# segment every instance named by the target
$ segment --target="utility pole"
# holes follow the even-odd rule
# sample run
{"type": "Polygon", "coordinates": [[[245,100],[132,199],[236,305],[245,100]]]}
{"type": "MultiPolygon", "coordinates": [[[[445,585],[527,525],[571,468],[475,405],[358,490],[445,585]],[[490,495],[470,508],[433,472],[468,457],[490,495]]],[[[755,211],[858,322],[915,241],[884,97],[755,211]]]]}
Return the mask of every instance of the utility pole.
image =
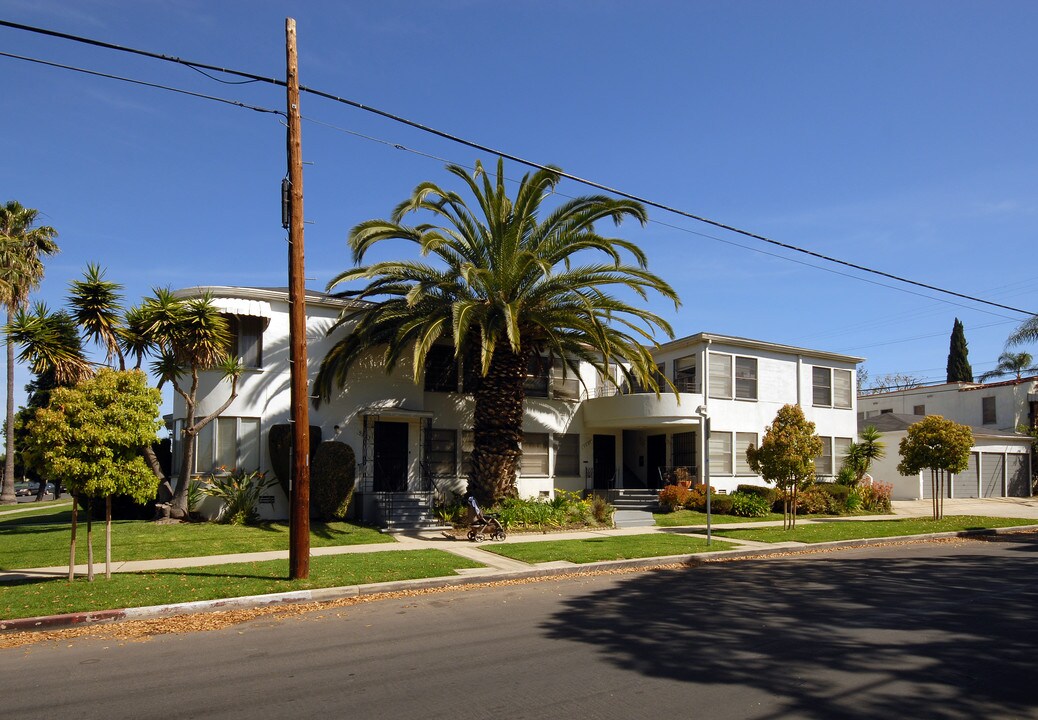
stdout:
{"type": "Polygon", "coordinates": [[[306,333],[304,251],[303,186],[297,45],[295,19],[286,18],[286,33],[288,136],[289,215],[289,331],[291,386],[292,458],[291,462],[289,579],[305,579],[309,577],[310,540],[309,535],[309,430],[308,407],[309,402],[306,333]]]}

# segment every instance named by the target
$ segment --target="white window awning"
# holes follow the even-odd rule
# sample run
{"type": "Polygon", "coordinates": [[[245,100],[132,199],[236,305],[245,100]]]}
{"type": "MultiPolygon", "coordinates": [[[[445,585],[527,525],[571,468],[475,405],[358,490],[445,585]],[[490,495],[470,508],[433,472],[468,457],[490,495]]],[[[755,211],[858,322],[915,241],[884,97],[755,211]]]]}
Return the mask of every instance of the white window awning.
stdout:
{"type": "Polygon", "coordinates": [[[238,298],[230,298],[216,297],[212,299],[213,305],[225,313],[233,315],[246,316],[253,316],[263,318],[268,321],[272,315],[270,304],[265,301],[253,300],[238,298]]]}

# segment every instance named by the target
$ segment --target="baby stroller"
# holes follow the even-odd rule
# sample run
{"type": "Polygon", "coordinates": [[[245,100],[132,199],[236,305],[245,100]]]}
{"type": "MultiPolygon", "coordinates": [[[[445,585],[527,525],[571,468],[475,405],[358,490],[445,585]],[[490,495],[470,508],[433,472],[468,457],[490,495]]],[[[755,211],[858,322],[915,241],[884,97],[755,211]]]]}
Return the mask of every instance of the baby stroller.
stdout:
{"type": "Polygon", "coordinates": [[[506,539],[506,533],[496,513],[483,513],[474,497],[470,497],[468,502],[469,506],[470,529],[467,536],[470,541],[477,542],[484,540],[489,536],[490,539],[502,541],[506,539]]]}

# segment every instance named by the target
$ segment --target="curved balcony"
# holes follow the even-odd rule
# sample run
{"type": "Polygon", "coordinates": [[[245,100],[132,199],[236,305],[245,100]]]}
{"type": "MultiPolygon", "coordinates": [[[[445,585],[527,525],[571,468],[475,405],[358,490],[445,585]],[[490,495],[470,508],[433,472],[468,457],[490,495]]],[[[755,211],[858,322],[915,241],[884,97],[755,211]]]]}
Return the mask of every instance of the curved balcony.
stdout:
{"type": "Polygon", "coordinates": [[[611,394],[606,390],[583,402],[584,423],[587,428],[618,429],[650,428],[674,425],[699,425],[699,419],[695,411],[703,402],[702,392],[680,392],[677,396],[672,392],[665,392],[658,396],[654,393],[641,392],[624,394],[617,391],[611,394]]]}

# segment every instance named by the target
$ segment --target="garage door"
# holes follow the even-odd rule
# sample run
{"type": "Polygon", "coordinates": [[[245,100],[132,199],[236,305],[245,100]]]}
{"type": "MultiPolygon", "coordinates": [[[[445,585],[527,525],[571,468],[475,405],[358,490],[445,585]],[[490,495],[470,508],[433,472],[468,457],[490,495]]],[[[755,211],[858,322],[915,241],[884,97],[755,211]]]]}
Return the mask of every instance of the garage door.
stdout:
{"type": "Polygon", "coordinates": [[[957,498],[975,498],[979,496],[979,487],[977,453],[970,453],[967,469],[962,473],[955,475],[952,481],[952,497],[957,498]]]}
{"type": "Polygon", "coordinates": [[[982,497],[1004,497],[1003,488],[1004,455],[992,453],[981,453],[981,460],[982,497]]]}
{"type": "Polygon", "coordinates": [[[1024,454],[1012,454],[1007,456],[1007,478],[1008,484],[1007,495],[1014,497],[1027,497],[1031,495],[1030,490],[1031,485],[1029,468],[1028,455],[1024,454]]]}

